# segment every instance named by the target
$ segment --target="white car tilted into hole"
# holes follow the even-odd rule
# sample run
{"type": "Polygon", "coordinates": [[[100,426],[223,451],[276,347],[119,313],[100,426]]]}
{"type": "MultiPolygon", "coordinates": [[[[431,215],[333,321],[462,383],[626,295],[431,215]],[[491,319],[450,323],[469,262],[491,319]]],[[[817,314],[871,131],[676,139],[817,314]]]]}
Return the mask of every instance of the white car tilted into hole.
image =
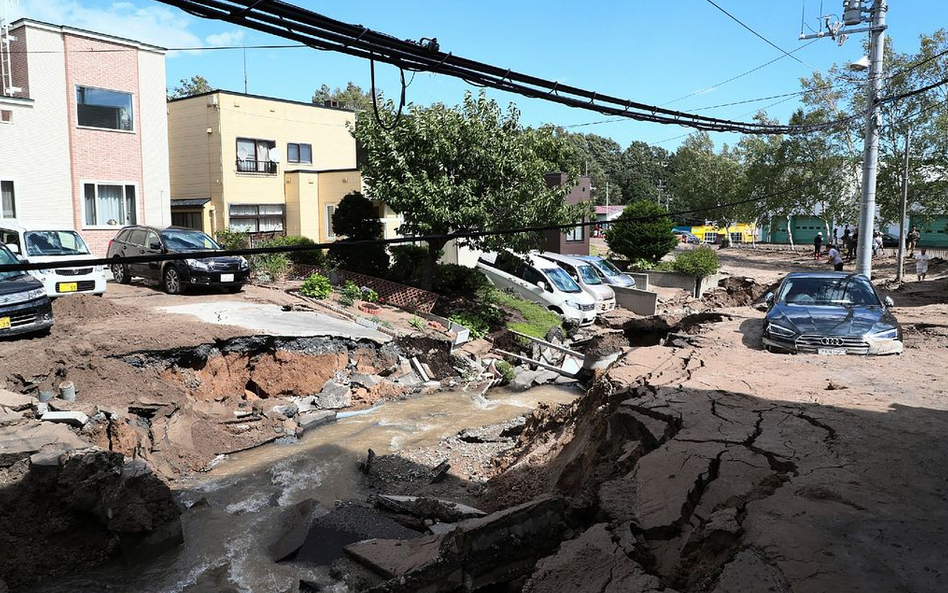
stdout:
{"type": "MultiPolygon", "coordinates": [[[[69,260],[95,260],[80,235],[72,229],[64,229],[46,226],[30,226],[10,220],[0,221],[0,240],[22,261],[30,263],[51,263],[69,260]]],[[[106,274],[104,266],[89,265],[65,268],[54,268],[33,270],[28,273],[43,283],[47,295],[52,298],[69,294],[80,293],[103,294],[106,289],[106,274]]]]}
{"type": "Polygon", "coordinates": [[[487,253],[480,258],[476,267],[498,288],[511,290],[522,298],[536,303],[582,326],[593,324],[596,316],[596,302],[594,298],[585,293],[579,285],[571,279],[567,273],[555,263],[537,255],[518,256],[506,251],[498,253],[487,253]]]}

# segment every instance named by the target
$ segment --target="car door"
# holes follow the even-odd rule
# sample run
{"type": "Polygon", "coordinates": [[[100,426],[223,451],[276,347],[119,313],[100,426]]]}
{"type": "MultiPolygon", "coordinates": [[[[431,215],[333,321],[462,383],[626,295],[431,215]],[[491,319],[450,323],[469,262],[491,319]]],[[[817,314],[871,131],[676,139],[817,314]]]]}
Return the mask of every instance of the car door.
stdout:
{"type": "MultiPolygon", "coordinates": [[[[124,257],[132,257],[145,255],[145,239],[146,233],[145,229],[141,229],[135,228],[128,233],[128,237],[121,254],[124,257]]],[[[133,262],[127,264],[130,276],[139,277],[147,277],[147,266],[139,262],[133,262]]]]}
{"type": "MultiPolygon", "coordinates": [[[[163,253],[161,240],[159,236],[155,231],[147,230],[145,236],[145,241],[142,250],[143,255],[160,255],[163,253]]],[[[156,281],[161,280],[161,261],[154,261],[152,262],[146,262],[143,266],[144,277],[150,280],[156,281]]]]}
{"type": "Polygon", "coordinates": [[[529,265],[525,264],[520,268],[518,276],[520,281],[516,289],[523,297],[539,304],[545,307],[549,305],[549,298],[545,289],[540,287],[541,282],[546,285],[547,289],[551,289],[549,280],[540,272],[536,269],[529,265]]]}

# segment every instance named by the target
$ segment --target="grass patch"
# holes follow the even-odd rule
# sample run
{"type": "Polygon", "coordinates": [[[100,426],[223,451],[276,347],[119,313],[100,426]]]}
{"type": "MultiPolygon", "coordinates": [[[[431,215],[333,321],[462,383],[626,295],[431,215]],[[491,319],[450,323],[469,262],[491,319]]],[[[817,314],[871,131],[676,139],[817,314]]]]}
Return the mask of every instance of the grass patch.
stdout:
{"type": "Polygon", "coordinates": [[[545,338],[550,329],[562,326],[561,317],[537,304],[497,290],[492,290],[485,296],[492,302],[498,306],[518,312],[524,320],[509,321],[506,325],[508,329],[541,339],[545,338]]]}

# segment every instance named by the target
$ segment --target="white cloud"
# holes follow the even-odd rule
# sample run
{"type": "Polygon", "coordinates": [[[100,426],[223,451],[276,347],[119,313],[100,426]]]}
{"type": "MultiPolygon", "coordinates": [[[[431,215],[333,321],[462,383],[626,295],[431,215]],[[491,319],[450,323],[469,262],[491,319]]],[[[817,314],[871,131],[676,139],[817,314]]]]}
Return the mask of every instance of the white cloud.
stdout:
{"type": "Polygon", "coordinates": [[[79,2],[75,0],[22,0],[14,9],[13,18],[26,17],[59,25],[64,25],[135,40],[163,47],[198,47],[204,45],[199,36],[189,31],[197,20],[176,9],[152,3],[145,4],[123,1],[91,6],[89,2],[79,2]]]}
{"type": "Polygon", "coordinates": [[[244,31],[240,30],[232,30],[210,35],[205,38],[206,43],[211,46],[229,46],[240,45],[245,38],[244,31]]]}

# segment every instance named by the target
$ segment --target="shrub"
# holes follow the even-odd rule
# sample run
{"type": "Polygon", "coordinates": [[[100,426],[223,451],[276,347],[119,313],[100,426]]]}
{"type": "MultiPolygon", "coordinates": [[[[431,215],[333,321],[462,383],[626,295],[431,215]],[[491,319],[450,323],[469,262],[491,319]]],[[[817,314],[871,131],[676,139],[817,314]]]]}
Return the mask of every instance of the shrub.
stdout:
{"type": "Polygon", "coordinates": [[[265,254],[253,255],[248,258],[251,269],[256,276],[265,276],[269,281],[273,282],[281,280],[289,270],[292,264],[289,258],[284,253],[265,254]]]}
{"type": "MultiPolygon", "coordinates": [[[[327,258],[324,250],[309,250],[305,251],[297,251],[284,253],[293,263],[312,266],[321,267],[325,266],[327,258]]],[[[289,247],[296,246],[315,245],[315,241],[307,237],[299,236],[285,236],[272,238],[261,243],[261,247],[289,247]]]]}
{"type": "Polygon", "coordinates": [[[663,208],[651,201],[641,200],[627,205],[620,216],[614,221],[606,233],[606,240],[610,250],[632,261],[644,259],[650,262],[656,262],[673,249],[678,243],[678,239],[672,231],[673,224],[663,208]],[[646,220],[635,219],[650,217],[646,220]]]}
{"type": "Polygon", "coordinates": [[[698,277],[705,277],[716,273],[720,270],[720,265],[717,254],[714,250],[706,246],[701,246],[692,250],[680,253],[672,264],[673,271],[680,273],[698,277]]]}
{"type": "Polygon", "coordinates": [[[409,324],[413,327],[419,330],[423,330],[426,326],[425,322],[421,318],[413,317],[409,320],[409,324]]]}
{"type": "Polygon", "coordinates": [[[476,269],[456,264],[438,264],[433,285],[434,291],[440,294],[450,296],[461,294],[472,294],[482,289],[490,284],[486,276],[476,269]]]}
{"type": "Polygon", "coordinates": [[[378,293],[374,290],[368,287],[363,286],[361,289],[361,293],[360,297],[363,301],[371,303],[375,303],[379,301],[379,297],[378,293]]]}
{"type": "Polygon", "coordinates": [[[461,311],[450,316],[450,320],[463,326],[469,329],[471,337],[476,338],[483,338],[489,333],[490,329],[488,321],[477,314],[477,311],[461,311]]]}
{"type": "Polygon", "coordinates": [[[514,370],[512,365],[506,361],[502,360],[498,360],[494,365],[497,371],[501,372],[503,384],[510,383],[514,379],[515,375],[514,370]]]}
{"type": "Polygon", "coordinates": [[[319,274],[312,274],[305,280],[300,289],[301,293],[306,296],[318,299],[324,299],[331,293],[332,288],[328,278],[319,274]]]}
{"type": "Polygon", "coordinates": [[[343,297],[344,297],[351,301],[349,304],[351,304],[362,297],[362,290],[351,281],[347,281],[343,287],[342,292],[343,297]]]}
{"type": "Polygon", "coordinates": [[[215,238],[218,244],[225,250],[242,249],[248,247],[248,237],[247,233],[224,228],[218,230],[215,234],[215,238]]]}
{"type": "Polygon", "coordinates": [[[395,245],[390,248],[393,261],[387,277],[393,281],[405,284],[417,284],[423,273],[426,264],[428,251],[427,247],[411,244],[395,245]]]}
{"type": "Polygon", "coordinates": [[[388,275],[389,263],[389,257],[384,245],[378,244],[347,247],[346,243],[351,240],[345,239],[337,242],[334,246],[329,249],[328,259],[331,264],[339,268],[379,278],[383,278],[388,275]]]}
{"type": "Polygon", "coordinates": [[[347,295],[343,294],[338,300],[338,303],[346,307],[352,306],[355,302],[354,299],[347,295]]]}
{"type": "Polygon", "coordinates": [[[541,339],[545,338],[550,329],[562,326],[562,320],[559,315],[537,304],[497,290],[486,291],[485,296],[491,303],[517,311],[526,319],[522,322],[509,322],[506,327],[515,331],[541,339]]]}
{"type": "Polygon", "coordinates": [[[346,237],[329,249],[329,257],[337,267],[377,277],[383,277],[387,274],[389,266],[389,257],[384,245],[376,244],[353,247],[346,247],[345,242],[381,239],[383,234],[383,226],[379,219],[378,211],[374,205],[359,192],[354,192],[345,196],[337,206],[332,217],[332,226],[337,235],[346,237]]]}

